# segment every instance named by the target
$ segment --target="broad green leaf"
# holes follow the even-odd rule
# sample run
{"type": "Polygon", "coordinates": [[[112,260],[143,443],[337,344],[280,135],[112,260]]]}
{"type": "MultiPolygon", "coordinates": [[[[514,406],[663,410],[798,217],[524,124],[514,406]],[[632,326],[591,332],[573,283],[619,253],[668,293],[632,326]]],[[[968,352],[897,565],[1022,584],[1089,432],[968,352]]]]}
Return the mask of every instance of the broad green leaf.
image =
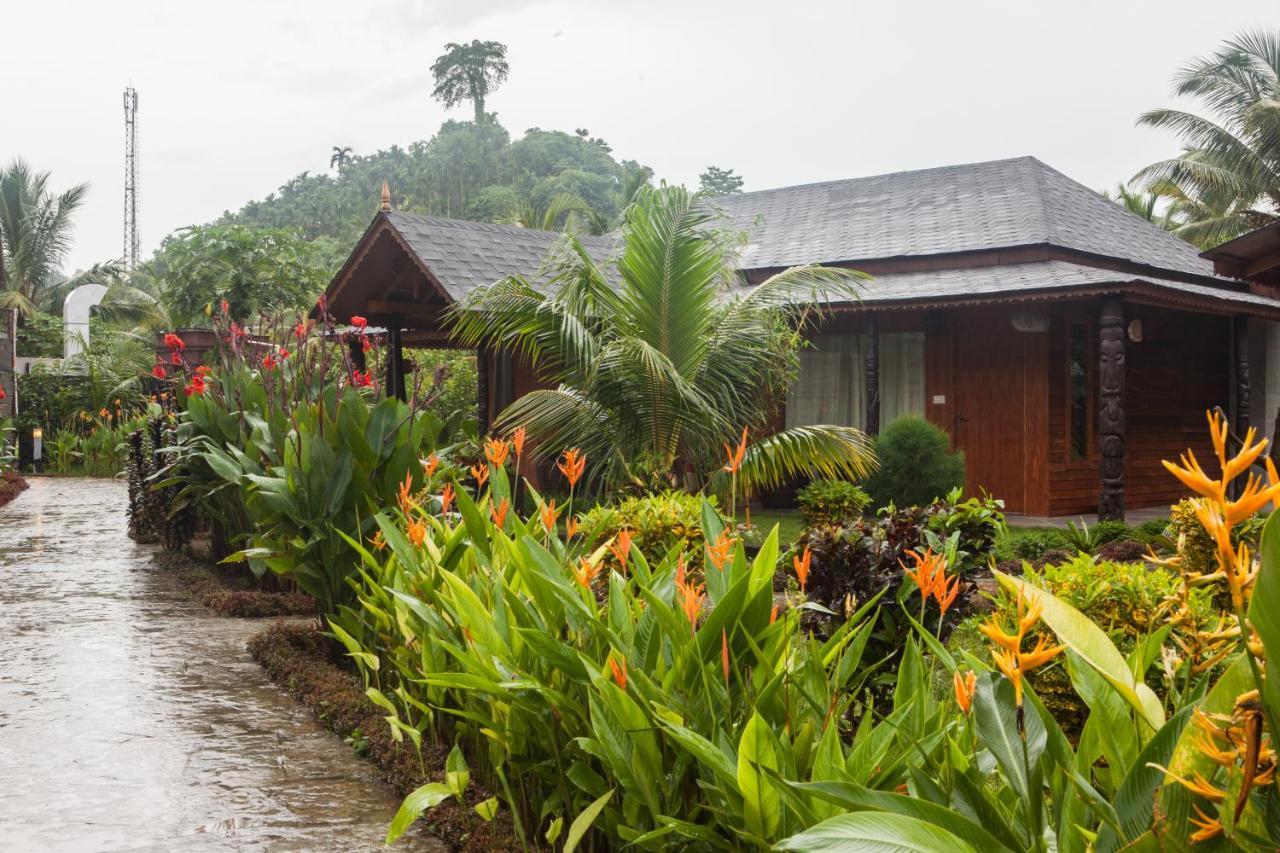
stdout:
{"type": "Polygon", "coordinates": [[[975,847],[954,834],[936,825],[917,818],[899,814],[863,811],[841,815],[827,820],[780,842],[775,849],[794,851],[844,853],[972,853],[979,853],[975,847]]]}
{"type": "Polygon", "coordinates": [[[1032,783],[1038,763],[1047,743],[1047,733],[1037,713],[1023,713],[1022,718],[1025,729],[1025,740],[1018,727],[1019,712],[1015,702],[1015,689],[1008,680],[995,674],[988,673],[978,677],[973,704],[972,713],[977,732],[982,742],[993,754],[1011,785],[1030,807],[1032,798],[1041,798],[1041,791],[1033,789],[1032,783]]]}
{"type": "Polygon", "coordinates": [[[1133,763],[1114,797],[1114,804],[1123,832],[1119,835],[1109,827],[1103,827],[1095,847],[1100,853],[1111,853],[1125,843],[1134,841],[1151,828],[1157,791],[1165,780],[1164,774],[1154,765],[1168,766],[1179,739],[1194,711],[1194,707],[1186,707],[1173,716],[1159,732],[1148,743],[1133,763]]]}
{"type": "Polygon", "coordinates": [[[562,853],[572,853],[590,828],[597,817],[604,808],[614,793],[614,789],[611,789],[588,806],[577,816],[569,827],[562,853]]]}
{"type": "Polygon", "coordinates": [[[767,840],[773,837],[780,820],[780,797],[767,777],[767,771],[777,771],[779,764],[768,725],[758,713],[754,713],[744,728],[738,747],[737,766],[737,779],[743,799],[744,817],[747,831],[767,840]]]}
{"type": "Polygon", "coordinates": [[[437,805],[452,795],[447,785],[439,783],[427,783],[407,795],[392,820],[385,841],[385,845],[392,845],[424,811],[437,805]]]}
{"type": "MultiPolygon", "coordinates": [[[[1261,639],[1268,661],[1280,661],[1280,512],[1272,512],[1264,527],[1259,550],[1260,566],[1248,612],[1248,620],[1261,639]]],[[[1276,720],[1280,713],[1280,678],[1272,678],[1264,680],[1265,702],[1271,720],[1276,720]]]]}

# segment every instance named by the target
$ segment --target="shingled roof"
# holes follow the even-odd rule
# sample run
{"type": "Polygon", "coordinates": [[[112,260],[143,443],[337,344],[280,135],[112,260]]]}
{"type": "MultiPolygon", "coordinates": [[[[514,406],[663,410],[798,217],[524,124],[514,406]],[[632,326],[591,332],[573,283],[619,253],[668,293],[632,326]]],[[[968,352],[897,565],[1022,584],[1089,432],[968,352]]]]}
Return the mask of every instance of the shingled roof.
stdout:
{"type": "MultiPolygon", "coordinates": [[[[541,265],[561,234],[516,226],[474,222],[398,212],[384,214],[399,236],[422,264],[427,267],[454,300],[460,300],[473,287],[494,282],[511,275],[522,275],[539,284],[541,265]]],[[[617,242],[617,237],[588,237],[579,238],[587,250],[600,262],[607,258],[617,242]]]]}
{"type": "Polygon", "coordinates": [[[1212,267],[1192,246],[1032,157],[1009,159],[794,186],[721,197],[714,200],[749,237],[741,265],[747,269],[785,267],[803,263],[914,257],[1027,246],[1053,246],[1183,273],[1212,276],[1212,267]]]}

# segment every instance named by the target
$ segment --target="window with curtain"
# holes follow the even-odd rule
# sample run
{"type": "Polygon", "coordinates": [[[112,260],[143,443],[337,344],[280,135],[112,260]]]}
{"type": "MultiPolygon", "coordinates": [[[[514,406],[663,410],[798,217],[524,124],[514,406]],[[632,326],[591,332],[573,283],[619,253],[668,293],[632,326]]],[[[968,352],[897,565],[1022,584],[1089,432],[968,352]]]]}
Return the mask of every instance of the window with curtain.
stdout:
{"type": "MultiPolygon", "coordinates": [[[[786,417],[787,427],[822,424],[865,427],[865,336],[857,334],[818,335],[809,347],[801,351],[799,375],[789,390],[786,417]]],[[[924,414],[924,333],[894,333],[880,335],[880,385],[882,426],[902,414],[924,414]]]]}

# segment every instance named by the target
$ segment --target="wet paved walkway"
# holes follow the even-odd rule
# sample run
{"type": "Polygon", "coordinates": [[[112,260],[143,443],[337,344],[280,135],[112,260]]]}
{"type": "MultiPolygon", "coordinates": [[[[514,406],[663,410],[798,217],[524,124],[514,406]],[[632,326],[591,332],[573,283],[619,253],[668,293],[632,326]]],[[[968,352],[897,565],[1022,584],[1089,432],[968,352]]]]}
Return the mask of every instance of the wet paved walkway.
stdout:
{"type": "MultiPolygon", "coordinates": [[[[269,681],[245,651],[245,640],[264,623],[214,617],[149,565],[150,548],[134,545],[125,535],[126,486],[113,480],[33,479],[29,490],[0,511],[0,851],[34,851],[377,850],[398,802],[366,764],[269,681]]],[[[436,849],[429,841],[404,838],[395,850],[436,849]]]]}

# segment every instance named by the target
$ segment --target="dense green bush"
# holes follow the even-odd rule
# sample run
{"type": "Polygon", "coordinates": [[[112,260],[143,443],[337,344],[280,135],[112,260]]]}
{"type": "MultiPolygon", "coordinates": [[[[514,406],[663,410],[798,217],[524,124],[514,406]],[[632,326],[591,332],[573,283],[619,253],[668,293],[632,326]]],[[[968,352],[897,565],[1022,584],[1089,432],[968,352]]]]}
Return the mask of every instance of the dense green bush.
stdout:
{"type": "Polygon", "coordinates": [[[601,544],[625,529],[630,530],[633,536],[633,543],[650,562],[658,562],[674,547],[679,547],[681,553],[693,554],[700,548],[703,540],[701,507],[703,498],[684,492],[670,491],[644,497],[629,497],[615,503],[597,506],[581,516],[581,528],[584,541],[593,546],[601,544]]]}
{"type": "MultiPolygon", "coordinates": [[[[1193,572],[1206,573],[1214,571],[1216,545],[1212,537],[1203,527],[1196,514],[1194,503],[1190,500],[1183,500],[1173,505],[1170,510],[1169,531],[1171,539],[1177,544],[1184,570],[1193,572]]],[[[1254,515],[1236,525],[1232,530],[1232,542],[1236,544],[1246,544],[1256,553],[1266,515],[1254,515]]]]}
{"type": "Polygon", "coordinates": [[[796,497],[806,525],[811,527],[824,524],[840,524],[860,517],[870,502],[870,497],[860,488],[851,482],[840,480],[821,479],[813,482],[798,491],[796,497]]]}
{"type": "Polygon", "coordinates": [[[922,417],[905,416],[895,420],[883,428],[876,441],[876,452],[880,467],[865,482],[864,487],[877,508],[892,504],[898,506],[924,506],[965,484],[965,466],[963,453],[949,451],[949,438],[945,432],[922,417]]]}

